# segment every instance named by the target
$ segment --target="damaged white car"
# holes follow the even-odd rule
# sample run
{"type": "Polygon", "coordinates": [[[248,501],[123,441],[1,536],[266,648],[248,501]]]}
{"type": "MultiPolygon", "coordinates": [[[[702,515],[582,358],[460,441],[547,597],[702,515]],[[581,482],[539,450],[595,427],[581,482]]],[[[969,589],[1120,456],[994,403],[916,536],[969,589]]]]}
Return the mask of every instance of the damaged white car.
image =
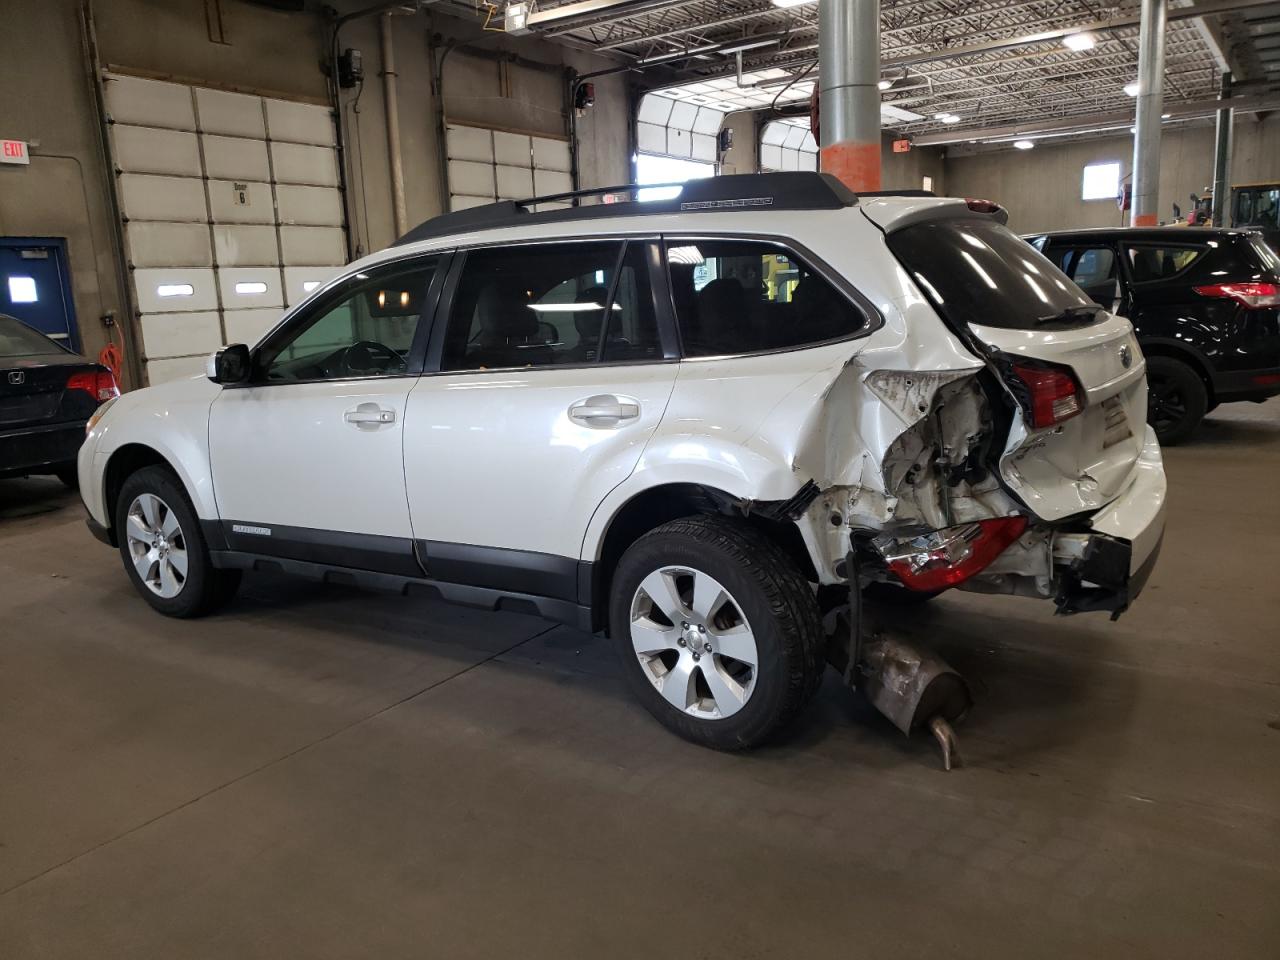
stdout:
{"type": "Polygon", "coordinates": [[[540,615],[610,635],[633,691],[662,723],[695,742],[726,749],[753,746],[806,706],[829,661],[905,729],[964,710],[963,688],[930,685],[946,668],[893,640],[894,619],[863,598],[925,599],[952,587],[1044,598],[1063,613],[1125,610],[1142,587],[1159,551],[1166,486],[1159,447],[1146,423],[1144,361],[1128,322],[1101,309],[1058,270],[1004,227],[1005,213],[992,203],[916,196],[855,196],[824,174],[729,176],[693,182],[673,201],[587,205],[528,213],[529,203],[503,202],[434,219],[306,297],[253,347],[230,345],[210,360],[207,376],[130,393],[101,407],[79,456],[80,486],[95,534],[119,549],[127,575],[151,606],[174,617],[204,614],[232,595],[244,570],[269,569],[540,615]]]}

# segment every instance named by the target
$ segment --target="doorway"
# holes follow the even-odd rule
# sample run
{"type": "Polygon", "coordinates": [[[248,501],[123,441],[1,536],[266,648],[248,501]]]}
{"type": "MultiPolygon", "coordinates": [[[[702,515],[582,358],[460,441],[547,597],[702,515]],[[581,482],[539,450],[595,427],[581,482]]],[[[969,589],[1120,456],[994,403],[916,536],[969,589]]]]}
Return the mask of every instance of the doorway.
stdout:
{"type": "Polygon", "coordinates": [[[15,317],[71,350],[79,352],[80,344],[71,291],[65,239],[59,238],[36,237],[1,237],[0,242],[0,311],[15,317]]]}

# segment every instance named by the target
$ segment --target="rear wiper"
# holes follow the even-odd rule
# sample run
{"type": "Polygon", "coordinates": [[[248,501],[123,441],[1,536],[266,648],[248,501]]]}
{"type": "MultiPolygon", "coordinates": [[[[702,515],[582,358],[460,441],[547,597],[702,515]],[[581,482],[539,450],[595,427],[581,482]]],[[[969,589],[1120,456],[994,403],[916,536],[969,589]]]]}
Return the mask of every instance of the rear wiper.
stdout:
{"type": "Polygon", "coordinates": [[[1069,306],[1058,314],[1039,317],[1035,320],[1036,325],[1083,320],[1093,321],[1099,313],[1106,312],[1103,306],[1096,304],[1069,306]]]}

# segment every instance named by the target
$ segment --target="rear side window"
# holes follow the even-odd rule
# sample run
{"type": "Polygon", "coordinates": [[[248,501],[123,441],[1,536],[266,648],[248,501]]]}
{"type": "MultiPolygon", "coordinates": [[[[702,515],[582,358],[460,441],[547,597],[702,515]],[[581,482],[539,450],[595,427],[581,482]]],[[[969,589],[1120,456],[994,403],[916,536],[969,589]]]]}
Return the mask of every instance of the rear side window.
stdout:
{"type": "Polygon", "coordinates": [[[55,355],[65,353],[55,343],[19,321],[4,315],[0,315],[0,358],[48,355],[55,355]]]}
{"type": "Polygon", "coordinates": [[[610,362],[639,362],[662,358],[642,244],[610,241],[548,245],[521,245],[469,251],[451,308],[442,365],[443,370],[469,370],[610,362]]]}
{"type": "Polygon", "coordinates": [[[1059,268],[1003,226],[991,220],[961,219],[928,221],[910,226],[888,235],[888,246],[952,324],[973,324],[1025,330],[1051,321],[1092,323],[1094,304],[1059,268]]]}
{"type": "Polygon", "coordinates": [[[786,248],[771,243],[748,241],[669,240],[666,248],[673,298],[686,357],[702,357],[785,349],[847,337],[865,328],[867,320],[863,312],[829,282],[786,248]]]}
{"type": "Polygon", "coordinates": [[[1184,246],[1142,244],[1129,246],[1127,253],[1134,282],[1149,282],[1172,278],[1183,272],[1205,253],[1206,247],[1189,245],[1184,246]]]}

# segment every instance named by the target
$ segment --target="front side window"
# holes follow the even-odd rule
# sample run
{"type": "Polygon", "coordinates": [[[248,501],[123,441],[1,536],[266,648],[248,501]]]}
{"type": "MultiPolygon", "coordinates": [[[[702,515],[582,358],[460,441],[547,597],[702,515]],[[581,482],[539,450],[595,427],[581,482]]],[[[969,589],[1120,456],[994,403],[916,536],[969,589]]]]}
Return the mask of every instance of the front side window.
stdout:
{"type": "Polygon", "coordinates": [[[1198,259],[1204,251],[1204,247],[1194,246],[1182,246],[1178,247],[1166,246],[1142,245],[1128,247],[1128,255],[1134,282],[1149,282],[1170,278],[1180,273],[1198,259]]]}
{"type": "Polygon", "coordinates": [[[686,357],[701,357],[784,349],[847,337],[865,328],[868,319],[849,299],[787,249],[768,242],[728,240],[669,240],[665,246],[674,303],[686,357]]]}
{"type": "Polygon", "coordinates": [[[608,362],[641,362],[662,357],[644,257],[644,244],[615,241],[522,245],[470,251],[452,302],[442,362],[442,370],[478,370],[608,362]]]}
{"type": "Polygon", "coordinates": [[[285,329],[280,337],[266,344],[255,362],[267,382],[280,382],[389,376],[406,373],[411,347],[422,319],[428,293],[439,263],[433,258],[369,275],[360,274],[298,324],[285,329]]]}

